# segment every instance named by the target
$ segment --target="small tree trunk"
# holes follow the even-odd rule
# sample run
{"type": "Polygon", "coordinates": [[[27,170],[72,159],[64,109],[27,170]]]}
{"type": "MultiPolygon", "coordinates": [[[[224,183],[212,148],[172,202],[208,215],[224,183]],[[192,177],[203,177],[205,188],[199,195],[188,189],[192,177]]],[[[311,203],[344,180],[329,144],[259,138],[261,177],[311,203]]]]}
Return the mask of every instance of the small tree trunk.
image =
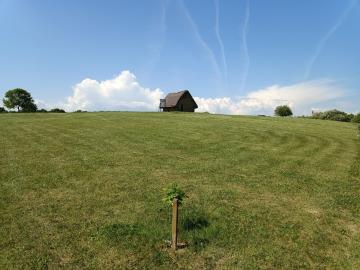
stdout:
{"type": "Polygon", "coordinates": [[[178,199],[175,198],[173,201],[172,221],[172,244],[171,246],[173,250],[176,250],[177,248],[178,229],[178,199]]]}

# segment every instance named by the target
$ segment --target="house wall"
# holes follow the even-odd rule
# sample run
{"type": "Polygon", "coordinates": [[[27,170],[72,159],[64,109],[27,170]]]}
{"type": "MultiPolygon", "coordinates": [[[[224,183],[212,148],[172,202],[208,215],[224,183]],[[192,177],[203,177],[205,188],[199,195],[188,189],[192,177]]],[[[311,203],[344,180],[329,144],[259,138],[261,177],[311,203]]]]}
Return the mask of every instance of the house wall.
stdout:
{"type": "Polygon", "coordinates": [[[178,111],[177,107],[167,107],[163,108],[163,111],[165,112],[178,111]]]}
{"type": "Polygon", "coordinates": [[[195,105],[192,99],[189,94],[186,94],[182,96],[177,105],[177,110],[180,111],[190,112],[194,112],[195,108],[195,105]],[[182,111],[181,109],[182,107],[182,111]]]}

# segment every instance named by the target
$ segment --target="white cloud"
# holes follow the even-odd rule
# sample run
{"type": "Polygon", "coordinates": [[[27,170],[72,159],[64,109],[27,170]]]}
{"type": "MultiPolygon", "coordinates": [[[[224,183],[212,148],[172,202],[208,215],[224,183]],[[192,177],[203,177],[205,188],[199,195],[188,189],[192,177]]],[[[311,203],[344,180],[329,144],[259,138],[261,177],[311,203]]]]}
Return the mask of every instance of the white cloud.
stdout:
{"type": "Polygon", "coordinates": [[[62,106],[68,111],[73,111],[78,109],[91,111],[100,110],[128,110],[147,111],[156,110],[158,106],[160,98],[164,96],[164,93],[159,89],[150,90],[150,89],[142,87],[137,81],[135,75],[128,71],[122,71],[119,75],[114,78],[109,80],[99,81],[87,78],[76,85],[73,89],[73,95],[67,98],[67,102],[62,106]]]}
{"type": "Polygon", "coordinates": [[[195,99],[199,107],[197,111],[201,112],[206,111],[212,113],[235,114],[264,114],[271,115],[275,107],[279,105],[288,105],[293,108],[295,114],[310,114],[313,107],[332,102],[344,96],[341,88],[336,85],[332,80],[315,80],[287,86],[283,86],[275,85],[262,89],[251,92],[244,98],[232,98],[228,97],[216,98],[204,98],[196,97],[195,99]]]}

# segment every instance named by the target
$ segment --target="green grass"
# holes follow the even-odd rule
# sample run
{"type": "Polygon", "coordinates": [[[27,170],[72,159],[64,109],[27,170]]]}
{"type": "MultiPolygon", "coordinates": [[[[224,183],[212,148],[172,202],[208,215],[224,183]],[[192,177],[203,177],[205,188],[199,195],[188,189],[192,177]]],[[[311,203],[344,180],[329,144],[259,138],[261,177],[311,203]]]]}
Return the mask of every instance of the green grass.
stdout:
{"type": "Polygon", "coordinates": [[[360,141],[358,127],[352,124],[308,119],[286,119],[262,117],[246,117],[182,113],[94,113],[40,114],[1,114],[0,120],[0,269],[168,269],[360,269],[360,141]],[[171,237],[171,209],[162,202],[164,195],[163,188],[176,182],[189,196],[180,209],[180,241],[189,241],[189,247],[173,254],[163,241],[171,237]]]}

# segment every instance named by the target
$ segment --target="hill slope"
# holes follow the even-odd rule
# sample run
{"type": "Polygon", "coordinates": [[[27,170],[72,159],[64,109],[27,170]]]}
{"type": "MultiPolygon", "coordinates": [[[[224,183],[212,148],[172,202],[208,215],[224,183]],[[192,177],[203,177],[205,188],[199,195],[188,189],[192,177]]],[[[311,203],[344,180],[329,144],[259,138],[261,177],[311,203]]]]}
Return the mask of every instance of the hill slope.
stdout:
{"type": "Polygon", "coordinates": [[[166,269],[178,267],[184,269],[275,269],[320,268],[360,269],[360,167],[360,142],[357,127],[351,124],[303,119],[289,119],[174,113],[71,113],[65,114],[14,114],[0,115],[0,269],[57,268],[111,269],[117,267],[123,269],[166,269]],[[179,183],[189,196],[180,211],[180,239],[190,243],[188,248],[173,254],[165,247],[164,240],[170,239],[170,209],[162,204],[163,188],[174,182],[179,183]]]}

